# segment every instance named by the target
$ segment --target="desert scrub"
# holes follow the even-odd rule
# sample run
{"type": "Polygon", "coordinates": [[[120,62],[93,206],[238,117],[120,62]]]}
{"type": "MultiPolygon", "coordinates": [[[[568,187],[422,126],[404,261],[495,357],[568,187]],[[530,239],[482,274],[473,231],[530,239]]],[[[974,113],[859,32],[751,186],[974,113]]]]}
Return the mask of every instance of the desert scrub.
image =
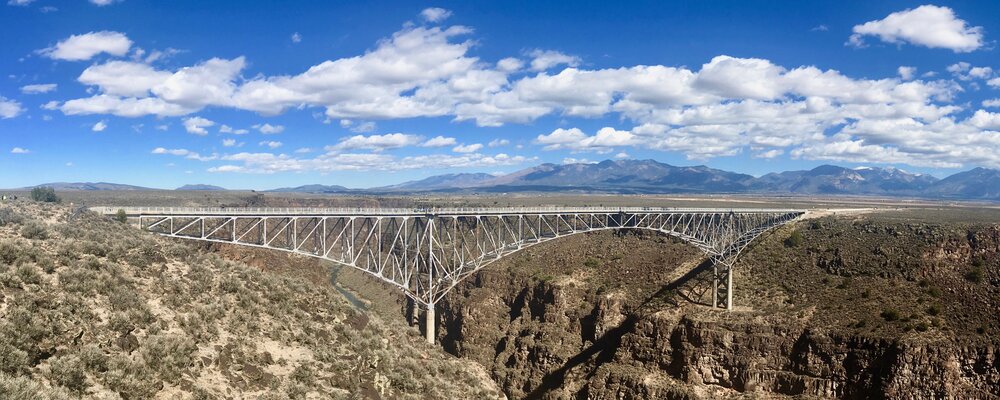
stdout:
{"type": "Polygon", "coordinates": [[[147,338],[140,348],[141,355],[149,369],[156,371],[161,379],[167,381],[175,381],[179,379],[184,371],[188,370],[194,360],[193,355],[197,350],[197,346],[187,338],[175,335],[155,335],[147,338]]]}
{"type": "Polygon", "coordinates": [[[81,359],[75,355],[65,355],[54,359],[50,363],[49,375],[51,380],[73,392],[81,395],[88,387],[85,365],[81,359]]]}
{"type": "Polygon", "coordinates": [[[91,269],[78,267],[74,268],[69,268],[58,271],[57,276],[61,287],[68,292],[84,295],[89,295],[97,292],[99,286],[109,278],[101,276],[102,272],[91,269]]]}
{"type": "Polygon", "coordinates": [[[20,230],[20,235],[26,239],[39,240],[43,240],[48,239],[49,235],[48,229],[41,223],[37,221],[30,221],[22,226],[20,230]]]}
{"type": "Polygon", "coordinates": [[[11,241],[7,240],[2,240],[4,241],[0,241],[0,263],[10,265],[14,265],[16,261],[20,258],[22,254],[21,247],[11,241]]]}
{"type": "MultiPolygon", "coordinates": [[[[398,358],[436,364],[454,362],[442,353],[426,349],[420,336],[406,326],[383,329],[377,320],[361,325],[349,304],[331,286],[314,284],[302,278],[269,273],[207,253],[196,246],[165,240],[94,214],[84,213],[67,222],[54,222],[46,227],[50,235],[60,240],[31,240],[19,234],[27,221],[41,218],[41,207],[56,217],[65,206],[31,204],[23,213],[23,222],[0,229],[0,398],[105,398],[142,399],[163,396],[165,387],[180,398],[257,398],[268,391],[280,398],[286,394],[324,398],[348,398],[363,387],[389,388],[386,377],[398,358]],[[377,353],[382,366],[354,374],[358,361],[377,353]],[[218,342],[236,343],[230,355],[225,355],[215,347],[218,342]],[[265,367],[280,364],[279,373],[265,367]]],[[[428,375],[437,371],[454,371],[459,369],[434,367],[409,370],[406,375],[419,384],[411,392],[390,388],[384,398],[483,398],[466,383],[476,375],[448,381],[428,375]]]]}
{"type": "Polygon", "coordinates": [[[3,207],[5,208],[0,208],[0,227],[7,226],[5,225],[19,224],[23,221],[24,217],[19,213],[8,207],[3,207]]]}
{"type": "Polygon", "coordinates": [[[72,398],[73,396],[68,392],[58,387],[52,388],[47,387],[33,379],[21,376],[11,376],[0,372],[0,398],[12,400],[58,400],[72,398]]]}
{"type": "Polygon", "coordinates": [[[32,284],[36,285],[42,283],[42,277],[39,268],[33,265],[27,264],[22,264],[16,268],[15,273],[21,283],[26,284],[32,284]]]}
{"type": "Polygon", "coordinates": [[[101,376],[103,384],[126,399],[143,399],[152,398],[162,387],[163,383],[155,378],[156,374],[145,363],[133,360],[126,355],[118,353],[108,361],[108,370],[101,376]]]}

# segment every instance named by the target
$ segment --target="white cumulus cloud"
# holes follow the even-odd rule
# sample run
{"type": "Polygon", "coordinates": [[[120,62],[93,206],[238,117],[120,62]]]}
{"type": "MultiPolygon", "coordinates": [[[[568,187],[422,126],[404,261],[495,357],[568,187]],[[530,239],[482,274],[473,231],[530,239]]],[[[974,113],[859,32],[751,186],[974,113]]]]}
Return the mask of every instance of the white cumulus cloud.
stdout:
{"type": "Polygon", "coordinates": [[[457,144],[456,139],[452,137],[436,136],[436,137],[429,139],[420,145],[426,147],[442,147],[453,146],[457,144]]]}
{"type": "Polygon", "coordinates": [[[8,119],[13,118],[21,114],[24,110],[19,102],[0,96],[0,119],[8,119]]]}
{"type": "Polygon", "coordinates": [[[906,80],[912,80],[915,76],[917,71],[917,67],[907,66],[899,66],[897,71],[901,79],[906,80]]]}
{"type": "Polygon", "coordinates": [[[477,143],[473,144],[466,145],[464,144],[456,146],[452,149],[454,152],[461,153],[473,153],[478,151],[482,149],[484,145],[477,143]]]}
{"type": "Polygon", "coordinates": [[[200,161],[210,161],[220,159],[216,153],[209,156],[203,156],[196,152],[181,148],[177,149],[169,149],[161,147],[158,147],[151,151],[152,154],[163,155],[171,155],[184,157],[188,159],[200,161]]]}
{"type": "Polygon", "coordinates": [[[201,117],[192,117],[184,119],[183,123],[185,130],[189,133],[203,136],[208,134],[207,128],[215,125],[215,122],[201,117]]]}
{"type": "Polygon", "coordinates": [[[94,124],[91,129],[94,132],[100,132],[104,131],[107,127],[107,125],[106,121],[102,120],[94,124]]]}
{"type": "Polygon", "coordinates": [[[356,135],[342,139],[338,144],[331,146],[327,146],[327,151],[340,151],[362,149],[377,151],[392,149],[416,145],[422,142],[420,136],[400,133],[393,133],[391,134],[363,136],[365,135],[356,135]]]}
{"type": "Polygon", "coordinates": [[[280,133],[284,131],[285,127],[281,125],[272,125],[268,123],[258,124],[253,126],[254,129],[256,129],[263,134],[276,134],[280,133]]]}
{"type": "Polygon", "coordinates": [[[451,16],[452,12],[448,10],[441,8],[436,7],[427,8],[422,10],[420,14],[422,18],[429,22],[439,22],[444,20],[451,16]]]}
{"type": "Polygon", "coordinates": [[[565,54],[557,51],[536,49],[527,54],[532,58],[530,64],[531,69],[535,71],[542,71],[561,65],[566,65],[571,67],[575,67],[579,65],[581,61],[578,57],[565,54]]]}
{"type": "Polygon", "coordinates": [[[32,84],[20,87],[21,92],[25,94],[41,94],[51,92],[57,90],[57,84],[32,84]]]}
{"type": "Polygon", "coordinates": [[[29,154],[30,150],[23,148],[19,147],[15,147],[11,149],[10,153],[13,154],[29,154]]]}
{"type": "Polygon", "coordinates": [[[106,53],[116,56],[125,56],[133,42],[122,33],[110,31],[99,31],[72,36],[59,42],[54,46],[39,51],[39,53],[47,57],[58,60],[77,61],[88,60],[101,53],[106,53]]]}
{"type": "Polygon", "coordinates": [[[908,43],[933,48],[949,49],[957,53],[971,52],[984,46],[982,27],[969,27],[967,22],[957,17],[951,8],[932,5],[923,5],[916,8],[892,13],[883,19],[871,21],[853,27],[853,33],[850,37],[848,43],[855,46],[864,47],[864,36],[874,36],[887,43],[908,43]]]}

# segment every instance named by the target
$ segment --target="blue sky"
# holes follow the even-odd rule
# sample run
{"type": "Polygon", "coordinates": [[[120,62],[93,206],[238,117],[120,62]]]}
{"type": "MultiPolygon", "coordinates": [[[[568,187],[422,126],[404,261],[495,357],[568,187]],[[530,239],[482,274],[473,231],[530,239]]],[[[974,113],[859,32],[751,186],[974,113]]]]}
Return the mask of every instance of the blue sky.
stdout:
{"type": "Polygon", "coordinates": [[[349,2],[305,1],[296,3],[105,0],[11,0],[0,8],[0,72],[0,187],[16,187],[54,181],[105,181],[169,188],[192,182],[258,189],[316,183],[371,187],[450,172],[510,172],[544,162],[596,161],[614,158],[650,158],[677,165],[702,164],[756,175],[823,164],[891,166],[941,176],[979,166],[1000,168],[1000,67],[997,56],[1000,4],[993,2],[505,2],[349,2]]]}

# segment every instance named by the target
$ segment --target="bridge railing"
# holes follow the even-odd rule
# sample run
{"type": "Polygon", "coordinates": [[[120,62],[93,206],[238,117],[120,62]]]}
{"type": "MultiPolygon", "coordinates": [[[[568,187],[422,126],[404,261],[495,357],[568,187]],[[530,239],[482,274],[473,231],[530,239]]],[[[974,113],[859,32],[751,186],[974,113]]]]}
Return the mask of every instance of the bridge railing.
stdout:
{"type": "Polygon", "coordinates": [[[487,214],[491,215],[504,214],[537,214],[612,213],[624,212],[631,213],[714,213],[724,212],[745,213],[779,213],[796,212],[800,210],[753,208],[683,208],[661,207],[605,207],[599,206],[577,207],[550,206],[536,207],[472,207],[388,208],[278,208],[210,207],[106,207],[90,207],[92,211],[107,215],[114,214],[122,210],[128,215],[186,215],[195,216],[218,215],[232,215],[265,216],[276,215],[303,216],[307,215],[380,216],[465,215],[487,214]]]}

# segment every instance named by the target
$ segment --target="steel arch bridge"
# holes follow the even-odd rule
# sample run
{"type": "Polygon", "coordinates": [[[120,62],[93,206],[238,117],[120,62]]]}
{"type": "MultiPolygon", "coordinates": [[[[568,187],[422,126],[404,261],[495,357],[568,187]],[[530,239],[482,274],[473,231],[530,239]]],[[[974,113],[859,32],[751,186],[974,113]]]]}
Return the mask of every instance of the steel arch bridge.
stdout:
{"type": "MultiPolygon", "coordinates": [[[[279,250],[327,260],[358,269],[395,287],[415,302],[427,308],[427,341],[434,342],[434,305],[462,280],[503,257],[528,247],[573,234],[613,229],[641,229],[659,232],[688,242],[704,252],[713,262],[713,307],[732,309],[732,268],[739,255],[755,238],[768,230],[789,222],[805,213],[797,210],[758,209],[628,208],[585,207],[575,208],[333,209],[291,208],[122,208],[127,215],[137,221],[142,229],[164,236],[279,250]]],[[[118,213],[120,208],[100,207],[92,210],[106,214],[118,213]]]]}

